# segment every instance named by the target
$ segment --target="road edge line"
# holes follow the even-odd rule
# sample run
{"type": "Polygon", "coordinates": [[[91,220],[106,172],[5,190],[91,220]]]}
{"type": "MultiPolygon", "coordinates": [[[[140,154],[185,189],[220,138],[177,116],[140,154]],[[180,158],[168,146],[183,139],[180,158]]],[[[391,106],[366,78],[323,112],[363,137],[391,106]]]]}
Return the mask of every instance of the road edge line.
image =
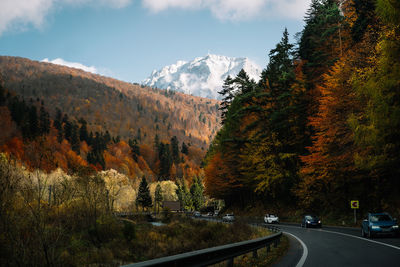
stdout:
{"type": "Polygon", "coordinates": [[[299,241],[303,248],[303,253],[301,258],[297,264],[296,267],[302,267],[304,264],[308,255],[308,249],[304,242],[299,238],[293,234],[286,232],[283,231],[284,234],[287,234],[293,237],[298,241],[299,241]]]}

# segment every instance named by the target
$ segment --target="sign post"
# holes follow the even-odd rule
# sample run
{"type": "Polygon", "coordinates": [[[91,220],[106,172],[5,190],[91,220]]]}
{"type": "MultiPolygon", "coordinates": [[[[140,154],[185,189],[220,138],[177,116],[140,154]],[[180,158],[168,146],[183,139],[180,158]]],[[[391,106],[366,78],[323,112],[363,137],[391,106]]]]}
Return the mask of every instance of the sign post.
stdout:
{"type": "Polygon", "coordinates": [[[354,210],[354,223],[355,225],[357,221],[355,220],[357,219],[356,216],[356,210],[359,209],[359,201],[357,200],[354,200],[350,201],[351,208],[354,210]]]}

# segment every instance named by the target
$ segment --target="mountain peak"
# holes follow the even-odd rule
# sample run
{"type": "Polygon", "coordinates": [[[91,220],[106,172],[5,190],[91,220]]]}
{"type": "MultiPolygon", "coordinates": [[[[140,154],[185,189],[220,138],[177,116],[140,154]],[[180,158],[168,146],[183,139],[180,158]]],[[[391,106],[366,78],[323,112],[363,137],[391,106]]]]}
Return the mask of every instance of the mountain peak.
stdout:
{"type": "Polygon", "coordinates": [[[215,99],[220,99],[220,95],[218,93],[222,88],[223,82],[229,74],[232,78],[237,75],[242,68],[248,73],[249,77],[257,81],[258,81],[261,73],[260,67],[247,58],[237,58],[220,55],[209,54],[203,57],[198,57],[193,60],[188,62],[184,61],[177,61],[177,63],[167,66],[159,70],[154,70],[150,76],[145,80],[143,82],[144,85],[148,86],[177,91],[197,96],[215,99]]]}

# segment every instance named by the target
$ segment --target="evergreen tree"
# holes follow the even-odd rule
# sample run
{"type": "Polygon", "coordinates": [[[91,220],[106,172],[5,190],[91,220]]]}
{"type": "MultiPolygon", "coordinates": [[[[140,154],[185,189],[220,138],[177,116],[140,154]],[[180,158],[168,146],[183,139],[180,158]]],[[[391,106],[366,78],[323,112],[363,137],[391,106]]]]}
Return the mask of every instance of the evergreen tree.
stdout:
{"type": "Polygon", "coordinates": [[[160,162],[159,171],[159,178],[161,179],[165,179],[170,178],[170,169],[172,165],[173,161],[173,159],[171,153],[170,144],[165,144],[161,142],[159,145],[158,154],[160,162]]]}
{"type": "MultiPolygon", "coordinates": [[[[112,139],[110,134],[107,129],[106,132],[103,137],[103,138],[105,145],[105,146],[110,143],[112,139]]],[[[103,148],[106,149],[106,148],[107,147],[103,148]]]]}
{"type": "Polygon", "coordinates": [[[156,209],[158,209],[157,212],[159,212],[159,208],[161,204],[162,205],[163,198],[161,185],[158,183],[156,187],[155,192],[154,200],[156,209]]]}
{"type": "Polygon", "coordinates": [[[150,192],[146,178],[143,176],[139,186],[138,192],[136,200],[136,205],[141,206],[143,206],[142,207],[143,212],[145,208],[149,208],[152,207],[152,199],[150,193],[150,192]]]}
{"type": "Polygon", "coordinates": [[[203,207],[204,203],[203,191],[204,189],[199,178],[195,178],[191,187],[190,188],[191,197],[195,210],[199,210],[203,207]]]}
{"type": "Polygon", "coordinates": [[[89,135],[87,129],[87,123],[82,117],[79,121],[81,125],[79,129],[79,137],[80,141],[86,141],[84,142],[88,143],[89,135]]]}
{"type": "Polygon", "coordinates": [[[224,81],[224,83],[222,87],[222,90],[218,92],[222,97],[222,100],[219,109],[221,112],[221,116],[222,124],[224,124],[225,120],[226,114],[231,103],[234,97],[234,91],[233,82],[232,78],[228,75],[228,76],[224,81]]]}
{"type": "Polygon", "coordinates": [[[80,147],[79,134],[78,125],[75,123],[71,123],[71,136],[70,141],[72,150],[74,151],[78,154],[80,154],[80,147]]]}
{"type": "Polygon", "coordinates": [[[254,82],[255,81],[251,81],[248,75],[243,68],[241,70],[233,80],[232,83],[234,83],[239,92],[237,93],[241,94],[245,94],[253,90],[255,85],[254,82]]]}
{"type": "Polygon", "coordinates": [[[131,140],[130,138],[128,142],[128,143],[131,149],[131,153],[133,158],[137,163],[138,159],[138,156],[140,156],[140,149],[138,145],[138,143],[136,139],[131,140]]]}
{"type": "Polygon", "coordinates": [[[50,118],[49,114],[45,109],[43,105],[42,105],[40,109],[40,116],[39,114],[40,122],[40,134],[48,134],[50,130],[50,118]]]}
{"type": "Polygon", "coordinates": [[[70,142],[71,142],[72,130],[72,125],[68,118],[68,116],[66,113],[63,118],[63,128],[64,138],[70,142]]]}
{"type": "Polygon", "coordinates": [[[37,114],[37,110],[35,106],[33,104],[29,109],[29,115],[28,113],[29,122],[28,120],[29,127],[27,130],[27,137],[30,138],[35,138],[39,133],[39,123],[37,114]]]}
{"type": "Polygon", "coordinates": [[[55,119],[53,123],[54,127],[59,131],[63,130],[62,129],[62,118],[63,118],[61,110],[58,108],[56,108],[56,115],[55,119]]]}
{"type": "Polygon", "coordinates": [[[136,138],[139,142],[140,141],[142,140],[141,130],[142,129],[138,128],[136,138]]]}
{"type": "Polygon", "coordinates": [[[159,137],[157,133],[154,138],[154,146],[157,151],[158,151],[160,143],[159,137]]]}
{"type": "Polygon", "coordinates": [[[178,200],[180,204],[181,209],[184,209],[184,195],[183,190],[180,184],[180,182],[179,184],[177,180],[175,183],[177,188],[176,188],[175,192],[178,198],[178,200]]]}
{"type": "Polygon", "coordinates": [[[176,164],[178,164],[180,163],[179,150],[179,144],[178,140],[176,136],[173,136],[171,139],[171,150],[173,162],[176,164]]]}
{"type": "Polygon", "coordinates": [[[3,106],[6,102],[6,94],[5,90],[3,86],[3,83],[0,76],[0,106],[3,106]]]}
{"type": "Polygon", "coordinates": [[[185,143],[184,141],[182,144],[181,153],[184,154],[188,155],[188,147],[185,143]]]}

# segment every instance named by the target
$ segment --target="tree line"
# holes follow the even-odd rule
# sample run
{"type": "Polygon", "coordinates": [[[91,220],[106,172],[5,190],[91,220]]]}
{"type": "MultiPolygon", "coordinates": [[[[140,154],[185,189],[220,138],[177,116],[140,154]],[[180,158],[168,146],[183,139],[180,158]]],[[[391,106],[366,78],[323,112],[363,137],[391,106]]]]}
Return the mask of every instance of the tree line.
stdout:
{"type": "Polygon", "coordinates": [[[223,98],[220,107],[223,124],[212,143],[205,159],[205,174],[206,192],[213,197],[224,199],[228,205],[248,206],[257,202],[278,207],[295,205],[316,212],[342,212],[349,209],[349,200],[359,199],[364,209],[388,209],[397,212],[400,189],[399,173],[400,157],[398,153],[400,146],[400,106],[399,101],[400,87],[400,3],[388,0],[349,0],[345,1],[325,0],[313,0],[305,16],[305,26],[298,35],[296,44],[289,43],[289,34],[285,28],[281,41],[269,53],[269,63],[263,71],[259,82],[250,79],[243,69],[236,77],[227,77],[220,93],[223,98]]]}

